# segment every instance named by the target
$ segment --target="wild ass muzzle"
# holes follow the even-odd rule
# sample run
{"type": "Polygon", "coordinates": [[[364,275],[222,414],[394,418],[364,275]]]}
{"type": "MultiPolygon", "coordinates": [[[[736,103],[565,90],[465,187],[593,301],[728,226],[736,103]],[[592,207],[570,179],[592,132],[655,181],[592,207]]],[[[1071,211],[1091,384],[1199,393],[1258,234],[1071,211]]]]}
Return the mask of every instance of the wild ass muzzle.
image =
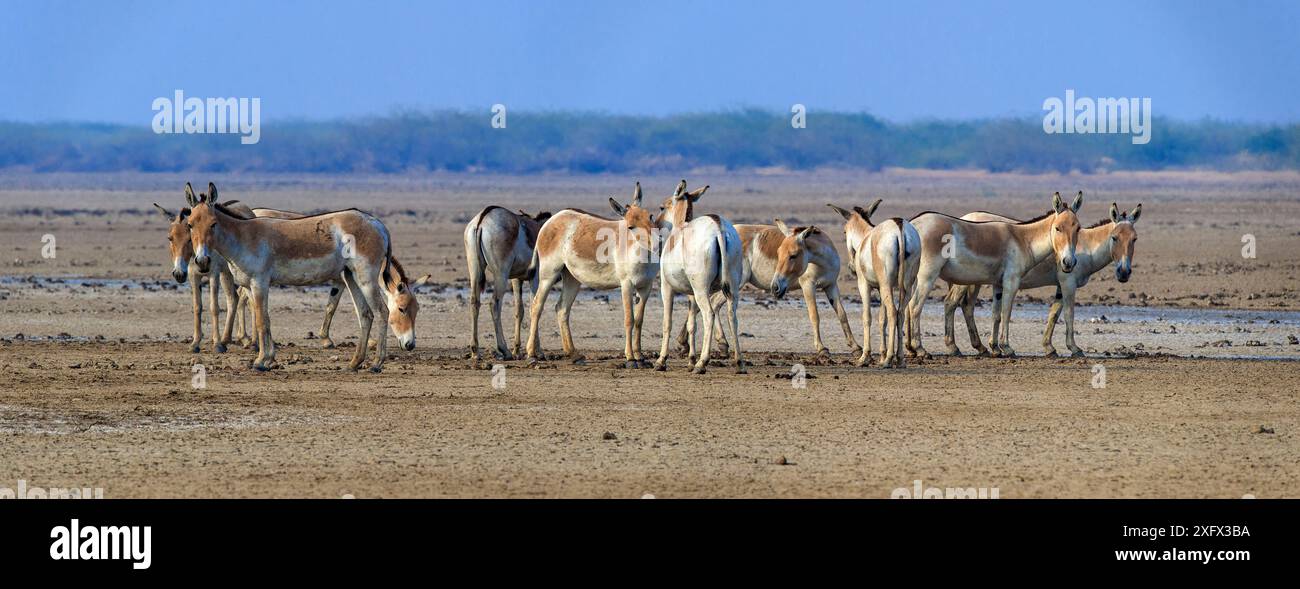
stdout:
{"type": "MultiPolygon", "coordinates": [[[[303,286],[329,284],[342,274],[354,302],[361,327],[360,342],[350,364],[351,369],[359,369],[365,360],[373,321],[376,315],[384,319],[391,319],[384,294],[384,277],[391,258],[391,241],[388,230],[379,219],[355,209],[331,212],[294,219],[260,218],[246,219],[216,202],[216,186],[210,183],[208,193],[201,196],[189,219],[196,266],[207,269],[214,253],[226,259],[235,282],[250,291],[258,353],[254,368],[268,371],[274,364],[275,348],[270,329],[269,290],[272,285],[303,286]]],[[[370,367],[373,372],[380,372],[387,356],[387,320],[381,320],[378,331],[376,359],[370,367]]],[[[414,345],[414,326],[401,344],[407,348],[414,345]]]]}
{"type": "Polygon", "coordinates": [[[535,363],[542,358],[539,340],[539,320],[547,296],[556,282],[562,281],[562,294],[557,306],[557,317],[565,355],[576,363],[584,361],[573,344],[569,323],[570,310],[581,286],[599,290],[620,289],[624,311],[625,365],[630,368],[645,367],[645,361],[640,347],[645,305],[659,267],[659,235],[652,217],[641,205],[642,191],[638,181],[631,202],[625,205],[610,197],[609,205],[621,218],[609,219],[576,209],[561,210],[546,221],[539,231],[530,267],[536,272],[538,284],[531,302],[529,336],[526,351],[528,362],[535,363]]]}
{"type": "MultiPolygon", "coordinates": [[[[1066,343],[1072,357],[1084,357],[1084,352],[1075,342],[1074,315],[1077,290],[1087,284],[1092,276],[1114,262],[1116,279],[1122,283],[1130,279],[1137,235],[1135,224],[1141,214],[1141,203],[1130,212],[1121,212],[1116,203],[1112,203],[1108,218],[1080,230],[1076,250],[1077,264],[1070,273],[1061,272],[1051,260],[1043,260],[1021,278],[1021,290],[1050,286],[1057,287],[1048,315],[1042,339],[1043,350],[1049,358],[1057,356],[1052,340],[1058,318],[1063,310],[1066,329],[1066,343]]],[[[945,306],[945,342],[951,354],[961,355],[954,341],[952,310],[952,302],[961,307],[972,346],[983,356],[989,353],[980,340],[974,317],[974,309],[981,287],[977,285],[955,286],[950,287],[945,306]]],[[[1018,223],[1017,219],[982,211],[962,216],[964,220],[1018,223]]]]}
{"type": "Polygon", "coordinates": [[[1068,207],[1057,192],[1053,195],[1052,209],[1040,217],[1020,223],[967,221],[937,212],[922,213],[911,220],[921,236],[922,248],[916,293],[909,307],[907,329],[907,347],[910,352],[923,358],[929,357],[920,340],[920,318],[926,296],[940,277],[951,285],[994,284],[994,320],[988,348],[997,356],[1015,356],[1009,342],[1010,313],[1022,276],[1032,268],[1049,257],[1062,273],[1070,273],[1078,262],[1075,253],[1080,226],[1075,213],[1084,201],[1082,191],[1068,207]]]}
{"type": "Polygon", "coordinates": [[[868,208],[856,207],[851,211],[833,205],[829,205],[845,219],[844,233],[847,247],[854,269],[862,302],[864,349],[856,364],[862,367],[872,362],[870,293],[872,288],[878,289],[882,315],[881,328],[881,366],[903,368],[905,363],[901,352],[906,310],[914,295],[920,263],[922,245],[919,233],[909,221],[896,217],[877,225],[872,223],[871,216],[883,201],[877,199],[868,208]]]}
{"type": "Polygon", "coordinates": [[[468,267],[472,334],[471,360],[476,363],[480,360],[479,335],[480,298],[489,274],[493,288],[491,312],[496,341],[495,357],[505,361],[521,356],[521,337],[524,312],[523,285],[527,280],[535,297],[538,286],[536,274],[530,270],[534,250],[541,227],[552,214],[544,211],[533,217],[522,211],[516,213],[494,205],[486,208],[469,220],[464,231],[465,255],[468,267]],[[509,286],[513,291],[516,305],[513,354],[507,347],[501,320],[502,302],[509,286]]]}
{"type": "MultiPolygon", "coordinates": [[[[704,326],[704,335],[698,358],[691,371],[696,374],[704,374],[710,357],[715,326],[714,316],[720,305],[712,301],[712,294],[720,292],[727,307],[729,318],[728,326],[732,332],[737,373],[745,373],[736,312],[740,289],[743,285],[743,256],[740,237],[730,222],[716,215],[693,216],[693,206],[707,190],[709,185],[688,193],[686,180],[682,180],[672,195],[663,202],[659,230],[668,232],[660,262],[661,295],[663,303],[663,327],[660,354],[655,364],[656,370],[666,370],[671,332],[673,297],[678,292],[692,297],[692,303],[699,306],[704,326]]],[[[690,356],[695,357],[694,321],[687,321],[690,356]]]]}

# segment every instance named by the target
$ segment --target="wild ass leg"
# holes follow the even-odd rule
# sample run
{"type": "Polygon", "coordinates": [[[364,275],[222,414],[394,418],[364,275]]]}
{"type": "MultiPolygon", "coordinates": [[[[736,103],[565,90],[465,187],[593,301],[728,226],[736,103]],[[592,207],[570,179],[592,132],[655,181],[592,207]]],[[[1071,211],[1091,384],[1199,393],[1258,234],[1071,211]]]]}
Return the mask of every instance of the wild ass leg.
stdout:
{"type": "Polygon", "coordinates": [[[1059,316],[1062,310],[1062,298],[1063,296],[1061,287],[1058,284],[1055,294],[1053,302],[1049,310],[1042,339],[1042,346],[1047,357],[1057,357],[1057,352],[1053,345],[1054,330],[1059,316]]]}
{"type": "Polygon", "coordinates": [[[481,357],[479,342],[479,319],[482,291],[484,287],[485,276],[482,270],[474,262],[470,262],[469,291],[470,301],[469,301],[471,324],[471,362],[477,364],[481,357]]]}
{"type": "Polygon", "coordinates": [[[701,345],[699,358],[690,372],[696,374],[704,374],[707,370],[707,364],[710,358],[715,328],[715,321],[712,302],[707,291],[701,288],[695,288],[696,303],[700,308],[702,322],[704,329],[703,340],[701,345]],[[701,302],[705,304],[699,306],[701,302]]]}
{"type": "Polygon", "coordinates": [[[693,314],[696,312],[692,304],[688,314],[688,319],[683,324],[676,339],[676,349],[680,357],[690,357],[690,343],[688,340],[688,326],[693,320],[693,314]]]}
{"type": "MultiPolygon", "coordinates": [[[[733,288],[730,296],[725,296],[725,301],[730,322],[730,330],[735,343],[734,348],[734,357],[737,374],[743,374],[747,373],[743,359],[741,349],[741,343],[738,328],[737,306],[739,303],[739,288],[733,288]]],[[[720,335],[722,330],[719,330],[720,335]]]]}
{"type": "Polygon", "coordinates": [[[198,353],[201,348],[201,342],[203,338],[202,331],[202,323],[203,319],[202,312],[202,276],[192,270],[189,278],[192,297],[193,323],[193,335],[190,350],[193,353],[198,353]]]}
{"type": "Polygon", "coordinates": [[[516,303],[515,312],[514,335],[513,357],[517,358],[522,356],[521,342],[522,338],[522,323],[524,315],[523,288],[523,280],[519,279],[512,279],[511,283],[516,303]]]}
{"type": "Polygon", "coordinates": [[[369,305],[368,300],[351,271],[346,271],[344,275],[345,284],[348,288],[357,315],[360,331],[360,339],[353,357],[349,363],[350,369],[355,370],[359,369],[365,360],[368,349],[367,343],[374,318],[374,311],[369,305]]]}
{"type": "Polygon", "coordinates": [[[863,330],[864,338],[861,355],[855,363],[856,366],[869,366],[872,360],[872,348],[871,341],[872,335],[871,328],[870,287],[868,280],[863,274],[859,272],[857,278],[858,286],[863,308],[862,313],[863,330]]]}
{"type": "Polygon", "coordinates": [[[1084,357],[1085,353],[1075,342],[1074,337],[1075,332],[1074,327],[1074,321],[1076,289],[1071,280],[1067,282],[1067,286],[1064,290],[1062,304],[1064,308],[1064,318],[1066,330],[1066,343],[1071,352],[1071,357],[1084,357]]]}
{"type": "Polygon", "coordinates": [[[654,369],[660,371],[666,370],[669,350],[669,343],[671,331],[672,319],[673,293],[666,281],[661,272],[661,298],[663,306],[663,316],[661,336],[661,346],[659,355],[654,364],[654,369]]]}
{"type": "Polygon", "coordinates": [[[861,353],[861,346],[859,346],[853,335],[847,314],[843,306],[837,284],[833,283],[824,289],[825,295],[836,314],[839,320],[852,354],[856,355],[861,353]]]}
{"type": "Polygon", "coordinates": [[[1002,323],[1002,319],[1001,308],[1003,300],[1003,288],[1001,284],[993,284],[992,317],[992,325],[988,341],[988,348],[992,357],[999,357],[1001,353],[998,341],[1002,323]]]}
{"type": "Polygon", "coordinates": [[[922,330],[920,321],[923,309],[927,296],[933,288],[940,275],[946,260],[942,258],[928,263],[924,257],[921,262],[915,289],[909,306],[907,328],[908,335],[906,347],[913,356],[928,359],[932,357],[923,347],[921,334],[922,330]]]}
{"type": "Polygon", "coordinates": [[[625,356],[625,368],[636,368],[636,361],[633,348],[633,330],[635,322],[635,292],[629,280],[624,280],[620,286],[620,291],[624,316],[625,356]]]}
{"type": "MultiPolygon", "coordinates": [[[[388,319],[387,304],[383,294],[381,284],[382,276],[376,273],[364,281],[358,280],[358,286],[364,294],[367,304],[371,310],[374,318],[377,318],[377,331],[373,339],[377,342],[376,357],[369,370],[375,373],[381,372],[387,358],[388,334],[388,319]]],[[[364,331],[363,341],[369,341],[370,325],[364,331]]]]}
{"type": "Polygon", "coordinates": [[[335,342],[331,339],[330,335],[332,320],[341,299],[342,291],[346,286],[339,282],[334,282],[331,286],[330,292],[319,336],[321,341],[321,347],[325,349],[331,349],[335,347],[335,342]]]}
{"type": "Polygon", "coordinates": [[[1012,357],[1016,355],[1009,342],[1009,335],[1011,320],[1011,314],[1014,304],[1014,300],[1021,278],[1013,273],[1009,273],[1003,279],[1001,315],[1001,345],[1000,352],[1005,357],[1012,357]]]}
{"type": "Polygon", "coordinates": [[[578,294],[580,283],[573,275],[566,271],[563,274],[561,300],[557,315],[557,322],[562,338],[562,343],[565,355],[576,363],[584,360],[583,356],[577,353],[572,337],[570,323],[570,310],[578,294]]]}
{"type": "Polygon", "coordinates": [[[685,326],[687,337],[687,353],[686,357],[690,363],[694,363],[697,358],[697,343],[696,334],[699,317],[699,310],[698,305],[693,295],[688,294],[686,297],[688,308],[688,314],[685,322],[685,326]]]}
{"type": "Polygon", "coordinates": [[[953,356],[962,356],[961,352],[955,343],[955,331],[954,320],[956,308],[960,306],[965,294],[965,286],[950,284],[944,299],[944,342],[948,353],[953,356]]]}
{"type": "Polygon", "coordinates": [[[494,275],[491,312],[496,344],[495,356],[502,360],[512,360],[513,358],[507,346],[507,341],[504,335],[501,317],[503,305],[503,300],[509,286],[509,278],[502,272],[494,275]]]}
{"type": "Polygon", "coordinates": [[[963,297],[961,308],[966,325],[971,344],[978,355],[984,356],[988,356],[989,352],[979,337],[974,311],[975,305],[978,299],[978,295],[981,288],[978,284],[965,287],[965,293],[963,297]]]}
{"type": "Polygon", "coordinates": [[[226,318],[223,324],[222,333],[222,340],[223,344],[228,345],[232,342],[233,333],[233,329],[240,302],[240,298],[232,276],[227,268],[221,274],[221,279],[223,284],[227,310],[226,318]]]}
{"type": "Polygon", "coordinates": [[[268,370],[273,366],[275,350],[271,335],[269,313],[269,290],[268,285],[256,282],[250,286],[250,298],[253,314],[254,331],[258,346],[258,354],[253,367],[260,371],[268,370]]]}
{"type": "Polygon", "coordinates": [[[637,297],[634,317],[633,336],[633,355],[637,368],[643,368],[647,366],[644,357],[642,349],[642,331],[645,313],[645,309],[651,287],[647,286],[637,292],[637,297]]]}
{"type": "Polygon", "coordinates": [[[222,339],[222,335],[220,315],[220,270],[214,266],[209,274],[209,302],[211,311],[213,350],[218,353],[223,353],[226,349],[222,339]]]}
{"type": "Polygon", "coordinates": [[[526,347],[526,357],[529,362],[535,362],[542,359],[539,340],[540,318],[546,299],[555,283],[560,277],[559,272],[548,276],[539,276],[539,284],[533,295],[530,307],[530,317],[529,338],[526,347]]]}
{"type": "Polygon", "coordinates": [[[815,352],[818,356],[825,355],[829,355],[829,351],[821,339],[819,315],[817,310],[815,286],[812,281],[801,280],[801,288],[813,336],[813,344],[815,352]]]}
{"type": "MultiPolygon", "coordinates": [[[[731,347],[726,337],[722,324],[723,318],[720,313],[715,312],[715,318],[718,323],[715,330],[716,341],[715,352],[722,357],[728,357],[731,347]]],[[[723,292],[720,291],[713,294],[711,300],[715,309],[720,308],[721,304],[726,300],[723,292]]]]}

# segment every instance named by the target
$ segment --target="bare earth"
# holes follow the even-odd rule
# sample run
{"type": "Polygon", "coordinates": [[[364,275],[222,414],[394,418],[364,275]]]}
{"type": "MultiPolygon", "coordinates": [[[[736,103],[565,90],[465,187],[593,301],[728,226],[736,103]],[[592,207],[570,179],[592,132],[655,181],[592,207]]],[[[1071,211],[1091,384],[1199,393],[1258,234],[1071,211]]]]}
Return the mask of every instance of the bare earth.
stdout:
{"type": "MultiPolygon", "coordinates": [[[[616,297],[586,292],[575,306],[574,335],[587,364],[504,362],[504,388],[493,388],[493,370],[470,367],[461,228],[486,203],[552,211],[569,205],[599,212],[610,195],[626,199],[633,178],[480,176],[184,178],[168,175],[0,175],[0,486],[102,487],[106,497],[709,497],[888,497],[898,487],[997,487],[1002,497],[1292,497],[1300,487],[1299,334],[1295,253],[1300,251],[1300,175],[1188,173],[1032,176],[924,172],[765,174],[696,171],[688,179],[713,186],[699,206],[741,222],[816,223],[842,244],[839,218],[825,204],[853,205],[884,197],[879,215],[908,217],[927,208],[959,214],[980,208],[1024,217],[1043,212],[1053,191],[1085,190],[1084,221],[1101,218],[1112,200],[1125,209],[1144,203],[1133,280],[1121,285],[1107,269],[1079,294],[1078,337],[1087,359],[1046,359],[1038,344],[1048,290],[1024,292],[1012,329],[1018,360],[940,357],[899,371],[855,367],[831,309],[822,304],[822,337],[835,353],[829,360],[811,355],[811,334],[799,296],[777,303],[749,290],[739,318],[750,374],[735,375],[729,361],[695,377],[675,355],[668,373],[621,369],[621,310],[616,297]],[[358,330],[346,301],[333,324],[339,350],[320,350],[316,337],[325,296],[323,289],[279,289],[271,295],[281,370],[252,372],[248,350],[187,352],[191,329],[188,287],[170,281],[163,220],[149,204],[179,205],[184,181],[205,182],[218,182],[223,198],[306,211],[356,206],[384,217],[395,237],[395,251],[413,273],[432,272],[439,285],[422,292],[417,351],[395,352],[381,375],[346,370],[358,330]],[[806,387],[797,389],[789,378],[794,363],[807,367],[806,387]],[[206,389],[191,388],[193,363],[206,369],[206,389]],[[42,236],[57,239],[57,258],[42,258],[42,236]],[[1246,234],[1253,236],[1258,257],[1241,256],[1246,234]]],[[[943,350],[937,300],[932,300],[923,321],[927,348],[943,350]]],[[[645,350],[658,350],[661,306],[657,296],[647,306],[645,350]]],[[[667,194],[677,178],[640,178],[654,203],[667,194]]],[[[854,335],[863,334],[856,288],[844,278],[854,335]]],[[[543,317],[543,345],[556,352],[559,337],[549,308],[543,317]]],[[[487,306],[481,323],[484,347],[493,347],[487,306]]]]}

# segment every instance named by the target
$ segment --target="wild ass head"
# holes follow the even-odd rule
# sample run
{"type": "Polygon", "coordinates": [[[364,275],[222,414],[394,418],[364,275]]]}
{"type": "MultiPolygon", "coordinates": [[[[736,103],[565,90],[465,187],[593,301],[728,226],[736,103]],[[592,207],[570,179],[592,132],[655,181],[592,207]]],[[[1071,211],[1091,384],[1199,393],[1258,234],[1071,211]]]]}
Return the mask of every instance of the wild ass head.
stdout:
{"type": "Polygon", "coordinates": [[[780,300],[787,292],[790,280],[797,280],[806,270],[810,257],[810,252],[805,240],[810,236],[822,232],[814,226],[790,228],[780,219],[775,219],[775,225],[784,236],[777,247],[775,254],[775,270],[770,287],[771,294],[780,300]]]}
{"type": "Polygon", "coordinates": [[[414,350],[416,344],[415,327],[419,304],[414,292],[414,288],[431,282],[431,275],[425,275],[414,282],[410,281],[401,265],[395,257],[387,257],[382,272],[383,289],[388,309],[388,322],[402,349],[409,351],[414,350]]]}
{"type": "Polygon", "coordinates": [[[1115,271],[1117,280],[1122,283],[1129,280],[1132,270],[1132,261],[1135,251],[1135,244],[1137,240],[1137,234],[1135,224],[1140,216],[1142,205],[1140,204],[1130,212],[1121,212],[1116,203],[1112,203],[1110,210],[1110,220],[1114,224],[1109,237],[1111,241],[1111,260],[1116,264],[1115,271]]]}
{"type": "Polygon", "coordinates": [[[866,208],[856,206],[850,211],[828,203],[829,206],[843,217],[845,221],[844,233],[850,258],[856,256],[856,249],[874,225],[870,222],[870,217],[882,203],[882,199],[877,199],[866,208]]]}
{"type": "Polygon", "coordinates": [[[660,208],[662,217],[672,224],[674,229],[693,219],[693,206],[709,188],[708,185],[690,192],[686,191],[687,181],[683,178],[677,186],[672,195],[664,200],[660,208]]]}
{"type": "Polygon", "coordinates": [[[1063,272],[1068,273],[1072,271],[1077,262],[1076,251],[1080,226],[1076,213],[1083,203],[1083,194],[1081,190],[1069,206],[1064,203],[1059,192],[1054,193],[1053,200],[1053,209],[1050,215],[1050,238],[1053,251],[1059,269],[1063,272]]]}
{"type": "Polygon", "coordinates": [[[187,207],[180,209],[177,214],[173,214],[163,207],[156,203],[152,204],[167,218],[169,224],[168,229],[169,252],[173,263],[172,274],[176,282],[184,284],[187,280],[189,261],[193,256],[193,250],[190,238],[190,231],[187,224],[191,210],[187,207]]]}
{"type": "Polygon", "coordinates": [[[196,197],[191,186],[187,181],[185,188],[186,197],[193,207],[187,219],[187,226],[190,233],[190,240],[192,244],[195,265],[201,273],[206,273],[210,270],[212,245],[218,224],[216,207],[217,191],[214,183],[209,183],[208,192],[200,194],[196,197]]]}
{"type": "Polygon", "coordinates": [[[642,206],[643,193],[639,182],[636,182],[631,202],[623,205],[611,196],[608,201],[612,210],[622,218],[627,230],[627,234],[606,236],[598,235],[598,239],[618,239],[618,251],[625,252],[629,249],[637,249],[642,260],[656,259],[658,252],[657,224],[649,211],[642,206]]]}

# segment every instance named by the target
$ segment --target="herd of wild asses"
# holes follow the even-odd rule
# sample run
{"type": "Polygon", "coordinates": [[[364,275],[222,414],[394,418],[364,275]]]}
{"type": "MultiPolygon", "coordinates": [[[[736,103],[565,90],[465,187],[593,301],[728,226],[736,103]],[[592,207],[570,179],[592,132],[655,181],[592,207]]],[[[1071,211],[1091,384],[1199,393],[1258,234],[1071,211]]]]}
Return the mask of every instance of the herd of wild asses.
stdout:
{"type": "MultiPolygon", "coordinates": [[[[949,353],[960,354],[953,336],[954,310],[962,308],[972,345],[981,355],[1014,356],[1008,341],[1010,316],[1017,289],[1057,286],[1041,341],[1048,356],[1057,354],[1051,342],[1057,318],[1064,311],[1067,347],[1075,357],[1084,354],[1074,341],[1074,294],[1092,275],[1113,263],[1118,281],[1130,278],[1141,205],[1126,213],[1113,203],[1107,218],[1085,229],[1077,218],[1084,194],[1067,203],[1057,192],[1047,213],[1027,221],[978,210],[960,217],[928,211],[907,219],[871,220],[880,199],[864,208],[828,205],[844,218],[845,246],[862,301],[863,345],[855,339],[837,287],[842,258],[829,237],[816,226],[734,224],[717,214],[697,214],[696,207],[710,186],[689,190],[683,179],[655,211],[644,203],[639,181],[627,203],[609,198],[615,217],[604,217],[574,208],[534,215],[493,205],[472,216],[463,233],[469,280],[472,358],[479,361],[479,300],[490,277],[493,290],[491,311],[498,359],[543,359],[538,327],[547,297],[558,282],[561,296],[555,305],[564,356],[579,360],[569,326],[569,313],[581,287],[621,291],[626,367],[667,369],[675,294],[687,295],[687,317],[675,343],[692,361],[692,373],[705,373],[715,341],[724,356],[729,352],[738,374],[745,372],[737,311],[741,288],[748,283],[781,299],[792,288],[803,292],[817,354],[829,353],[821,338],[815,294],[824,292],[861,367],[872,363],[870,293],[877,288],[882,311],[879,365],[902,368],[904,346],[910,355],[927,357],[918,326],[926,294],[940,278],[951,286],[944,300],[945,342],[949,353]],[[657,281],[663,303],[663,328],[658,357],[650,364],[640,348],[646,302],[657,281]],[[993,285],[993,325],[987,346],[980,342],[972,312],[981,285],[993,285]],[[503,295],[512,288],[516,301],[513,350],[507,348],[501,317],[503,295]],[[532,291],[528,337],[522,348],[524,282],[532,291]],[[697,319],[703,327],[702,342],[696,347],[697,319]]],[[[377,349],[369,370],[382,371],[390,325],[401,348],[414,350],[418,303],[413,290],[431,277],[412,280],[394,255],[389,232],[381,220],[356,208],[311,215],[267,208],[252,208],[236,200],[220,202],[213,182],[199,195],[186,183],[186,206],[174,212],[155,204],[169,220],[169,240],[175,280],[190,283],[194,306],[194,352],[202,340],[202,282],[208,281],[214,350],[224,352],[241,309],[240,342],[257,350],[255,369],[270,370],[276,360],[267,299],[272,285],[332,286],[320,337],[324,346],[333,347],[329,325],[345,287],[350,294],[361,328],[361,339],[377,349]],[[224,287],[228,312],[223,325],[218,302],[224,287]],[[376,315],[383,316],[373,337],[370,332],[376,315]]],[[[358,345],[349,367],[363,367],[370,345],[358,345]]]]}

